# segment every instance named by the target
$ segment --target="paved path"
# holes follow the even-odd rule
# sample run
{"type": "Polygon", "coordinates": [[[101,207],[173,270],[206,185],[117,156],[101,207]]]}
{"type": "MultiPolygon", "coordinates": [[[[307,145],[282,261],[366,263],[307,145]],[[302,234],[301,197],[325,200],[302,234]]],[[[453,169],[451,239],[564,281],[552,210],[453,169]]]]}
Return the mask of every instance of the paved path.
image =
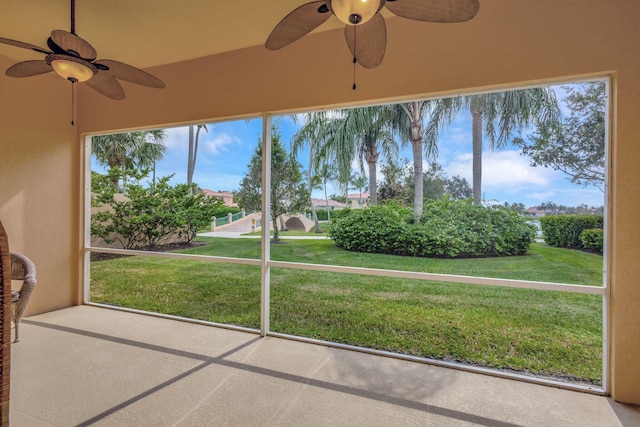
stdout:
{"type": "Polygon", "coordinates": [[[234,222],[215,228],[217,229],[216,233],[219,232],[247,233],[252,231],[252,221],[254,218],[257,222],[261,217],[261,213],[254,213],[247,216],[234,222]]]}
{"type": "MultiPolygon", "coordinates": [[[[252,218],[257,220],[261,218],[261,213],[254,213],[230,224],[219,227],[216,227],[218,231],[199,233],[197,236],[230,238],[247,238],[260,239],[261,235],[243,235],[252,232],[252,218]]],[[[329,238],[325,236],[287,236],[280,233],[280,239],[299,240],[323,240],[329,238]]]]}
{"type": "MultiPolygon", "coordinates": [[[[198,233],[198,236],[211,237],[234,238],[246,238],[259,239],[262,237],[258,235],[245,235],[241,232],[229,231],[218,231],[216,232],[210,232],[198,233]]],[[[289,236],[281,234],[278,236],[283,239],[292,240],[324,240],[329,238],[326,236],[289,236]]]]}

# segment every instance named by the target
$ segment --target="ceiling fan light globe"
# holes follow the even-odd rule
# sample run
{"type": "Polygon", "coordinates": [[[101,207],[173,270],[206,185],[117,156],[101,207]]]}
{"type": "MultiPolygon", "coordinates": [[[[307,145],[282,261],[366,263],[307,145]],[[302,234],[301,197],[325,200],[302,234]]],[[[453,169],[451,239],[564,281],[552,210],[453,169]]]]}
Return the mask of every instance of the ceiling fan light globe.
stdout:
{"type": "Polygon", "coordinates": [[[345,24],[350,25],[360,25],[365,23],[371,19],[376,14],[380,8],[380,4],[381,0],[331,0],[331,8],[336,17],[345,24]]]}
{"type": "Polygon", "coordinates": [[[89,63],[83,63],[84,61],[61,57],[63,58],[53,58],[50,60],[50,64],[56,73],[63,78],[72,82],[84,82],[90,79],[96,73],[89,63]]]}

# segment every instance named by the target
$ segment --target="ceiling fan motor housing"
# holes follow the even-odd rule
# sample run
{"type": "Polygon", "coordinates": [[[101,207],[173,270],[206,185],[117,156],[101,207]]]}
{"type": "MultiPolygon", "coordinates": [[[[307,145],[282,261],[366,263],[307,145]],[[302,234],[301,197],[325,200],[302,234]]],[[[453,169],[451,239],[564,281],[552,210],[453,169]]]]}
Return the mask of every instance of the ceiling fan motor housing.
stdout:
{"type": "Polygon", "coordinates": [[[359,25],[368,22],[384,5],[385,1],[381,0],[327,0],[327,4],[334,15],[344,23],[348,25],[359,25]]]}
{"type": "Polygon", "coordinates": [[[51,66],[52,66],[57,74],[73,83],[88,81],[98,70],[96,66],[89,62],[77,57],[68,55],[51,53],[44,60],[51,66]]]}

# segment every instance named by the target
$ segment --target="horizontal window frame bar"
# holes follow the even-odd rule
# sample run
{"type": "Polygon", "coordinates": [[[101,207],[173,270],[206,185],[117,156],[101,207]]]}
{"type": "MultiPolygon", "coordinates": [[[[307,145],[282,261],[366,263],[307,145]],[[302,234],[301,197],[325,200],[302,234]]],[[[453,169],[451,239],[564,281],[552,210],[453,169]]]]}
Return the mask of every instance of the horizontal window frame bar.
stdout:
{"type": "Polygon", "coordinates": [[[224,257],[205,255],[183,254],[168,252],[161,252],[134,250],[93,247],[89,247],[85,249],[90,252],[99,253],[115,254],[129,256],[142,256],[160,258],[173,259],[192,260],[219,263],[240,264],[260,267],[261,263],[260,259],[224,257]]]}
{"type": "MultiPolygon", "coordinates": [[[[336,273],[355,274],[359,275],[411,279],[415,280],[443,282],[522,289],[527,289],[564,292],[605,296],[607,288],[599,286],[593,286],[534,281],[482,277],[421,272],[330,265],[277,261],[270,260],[268,263],[271,268],[281,268],[336,273]]],[[[238,264],[260,267],[262,262],[258,259],[249,259],[203,255],[181,254],[166,252],[157,252],[108,248],[88,247],[86,250],[91,252],[154,257],[158,258],[192,260],[221,263],[238,264]]]]}
{"type": "Polygon", "coordinates": [[[271,268],[283,268],[353,274],[398,278],[413,279],[425,281],[450,282],[456,283],[514,288],[565,292],[598,295],[604,296],[606,292],[606,288],[597,286],[593,286],[533,281],[481,277],[420,272],[354,267],[276,261],[271,261],[271,268]]]}

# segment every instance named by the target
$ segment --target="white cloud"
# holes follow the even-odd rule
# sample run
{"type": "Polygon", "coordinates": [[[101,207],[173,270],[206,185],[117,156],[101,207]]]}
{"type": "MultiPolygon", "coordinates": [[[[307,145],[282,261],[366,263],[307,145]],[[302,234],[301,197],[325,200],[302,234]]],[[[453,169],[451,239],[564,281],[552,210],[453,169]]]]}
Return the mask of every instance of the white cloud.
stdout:
{"type": "Polygon", "coordinates": [[[213,155],[220,155],[221,153],[229,151],[229,146],[237,144],[241,144],[241,140],[238,138],[229,134],[222,133],[214,135],[212,139],[203,141],[204,149],[209,153],[213,155]]]}
{"type": "MultiPolygon", "coordinates": [[[[495,190],[496,191],[520,190],[524,188],[533,186],[546,187],[557,178],[557,173],[551,170],[530,166],[527,158],[521,156],[519,151],[513,150],[483,152],[482,169],[482,180],[483,192],[495,190]]],[[[471,153],[464,153],[455,157],[445,168],[450,176],[458,175],[465,178],[472,183],[472,163],[473,157],[471,153]]]]}
{"type": "Polygon", "coordinates": [[[440,138],[439,145],[449,146],[450,145],[467,145],[472,142],[471,138],[471,134],[468,129],[464,129],[459,127],[449,128],[448,130],[446,138],[440,138]]]}
{"type": "MultiPolygon", "coordinates": [[[[209,154],[216,155],[229,151],[229,146],[242,143],[238,137],[225,133],[216,134],[213,130],[213,125],[208,125],[209,133],[201,130],[199,138],[201,148],[209,154]]],[[[183,152],[188,152],[189,131],[188,127],[177,127],[164,130],[166,131],[165,145],[169,150],[183,152]]]]}
{"type": "Polygon", "coordinates": [[[179,151],[188,149],[188,127],[177,127],[175,128],[171,128],[165,129],[166,136],[165,141],[165,146],[170,150],[177,150],[179,151]]]}

